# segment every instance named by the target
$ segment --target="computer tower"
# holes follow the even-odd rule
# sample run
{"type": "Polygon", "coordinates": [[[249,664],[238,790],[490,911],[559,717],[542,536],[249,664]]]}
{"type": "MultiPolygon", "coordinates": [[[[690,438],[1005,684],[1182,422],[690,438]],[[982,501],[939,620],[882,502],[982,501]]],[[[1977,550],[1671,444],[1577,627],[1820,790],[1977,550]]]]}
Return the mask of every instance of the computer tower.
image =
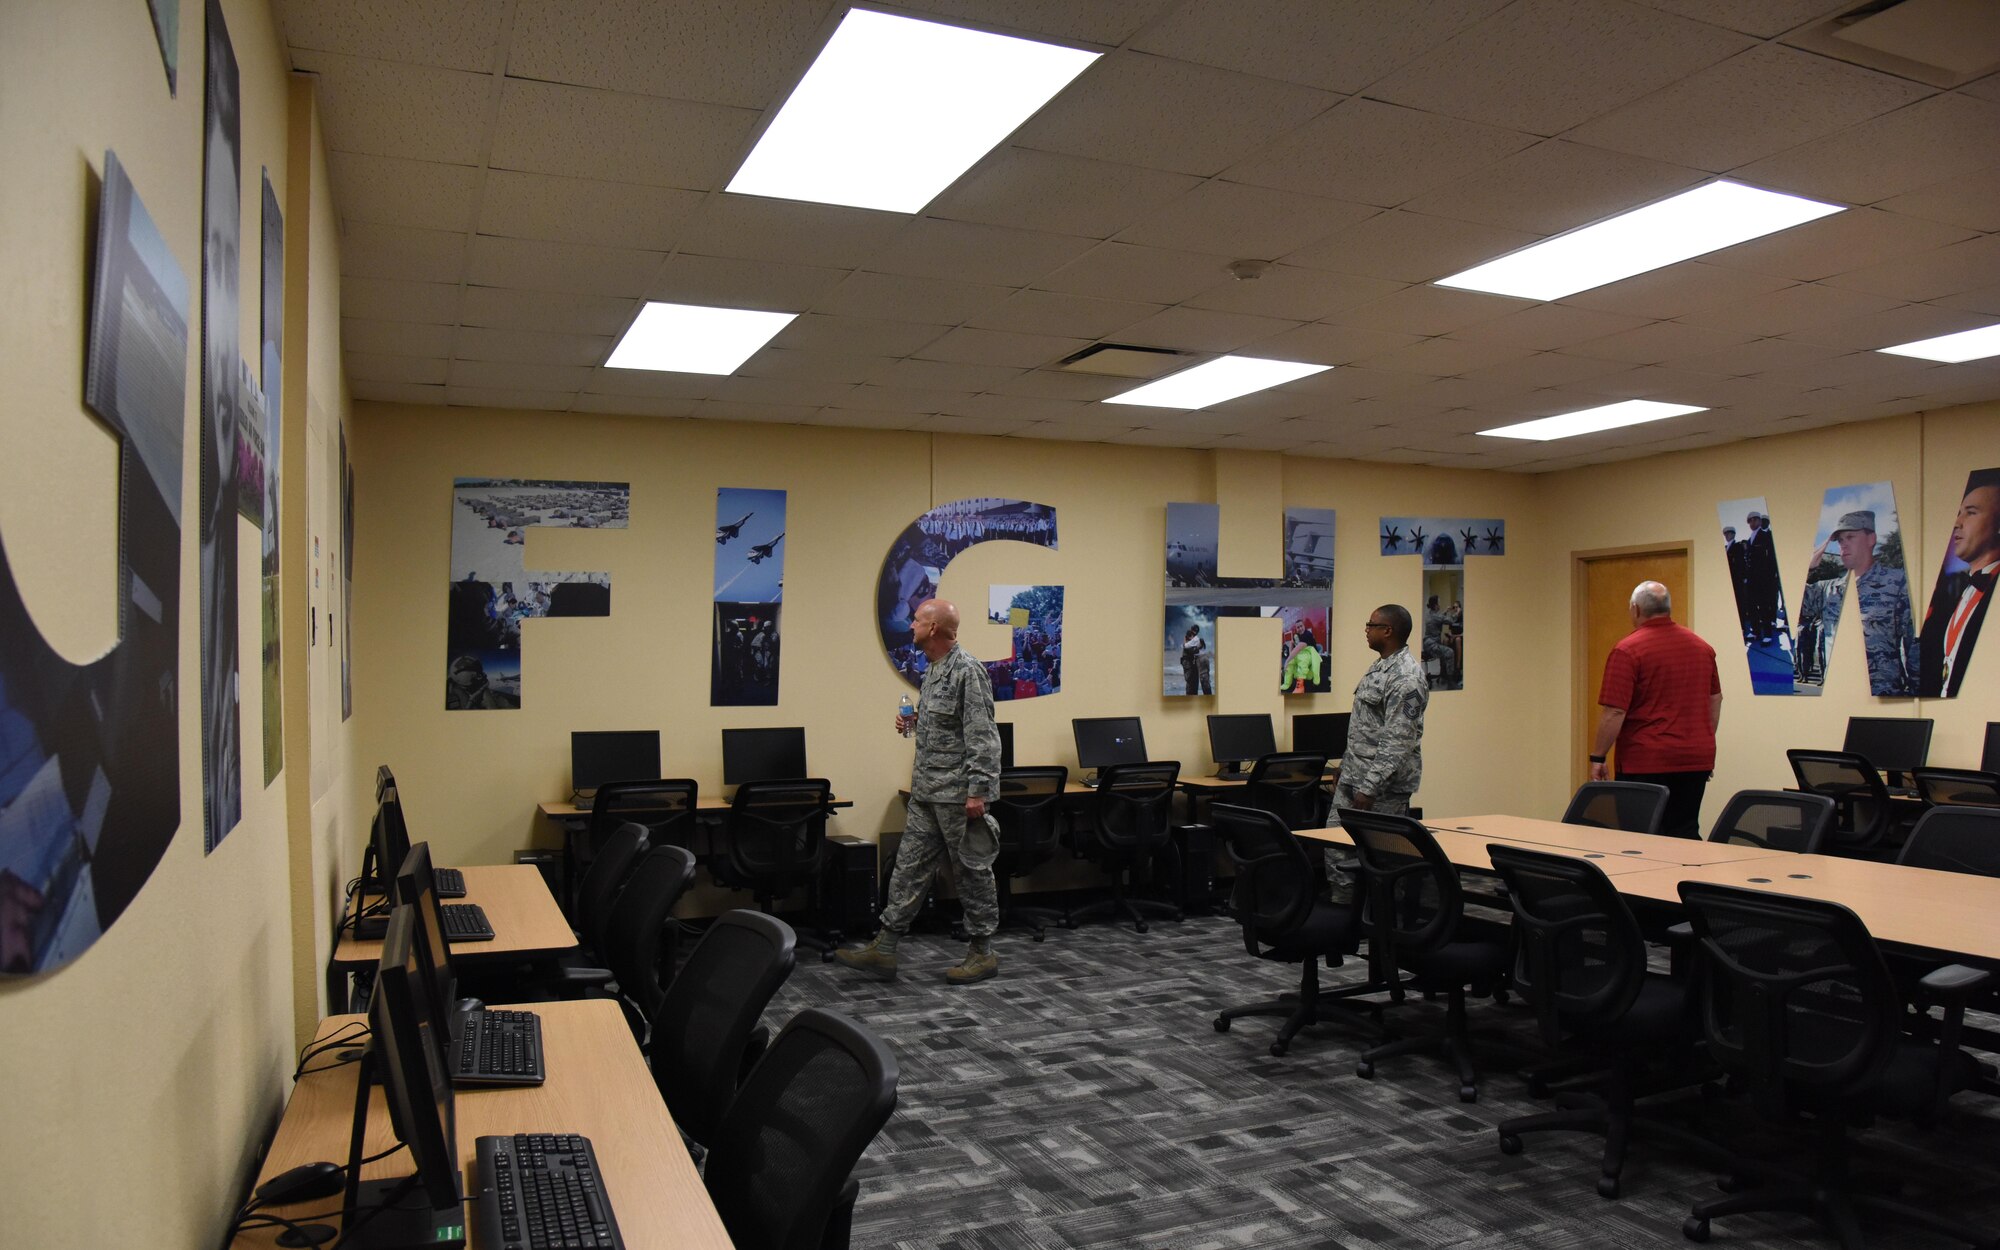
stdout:
{"type": "Polygon", "coordinates": [[[1185,914],[1204,915],[1212,912],[1217,884],[1215,860],[1219,842],[1212,825],[1175,825],[1172,835],[1181,865],[1181,878],[1175,885],[1174,902],[1185,914]]]}
{"type": "Polygon", "coordinates": [[[828,851],[822,884],[822,895],[828,922],[850,938],[866,938],[874,933],[879,912],[877,897],[877,845],[846,835],[831,835],[826,839],[828,851]]]}

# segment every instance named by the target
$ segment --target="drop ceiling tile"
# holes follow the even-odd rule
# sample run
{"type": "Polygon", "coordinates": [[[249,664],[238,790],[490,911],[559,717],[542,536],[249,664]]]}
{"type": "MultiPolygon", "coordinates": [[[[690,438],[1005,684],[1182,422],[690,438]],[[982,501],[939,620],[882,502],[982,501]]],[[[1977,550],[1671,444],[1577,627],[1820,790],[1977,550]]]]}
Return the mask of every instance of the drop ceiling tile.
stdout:
{"type": "Polygon", "coordinates": [[[1774,37],[1851,6],[1853,0],[1637,0],[1648,7],[1764,38],[1774,37]]]}
{"type": "Polygon", "coordinates": [[[366,320],[343,315],[340,328],[340,343],[343,351],[349,353],[444,358],[451,354],[452,327],[448,325],[366,320]]]}
{"type": "Polygon", "coordinates": [[[1619,362],[1590,359],[1558,352],[1534,352],[1492,365],[1463,372],[1467,379],[1523,394],[1549,387],[1592,384],[1592,380],[1622,371],[1624,366],[1619,362]]]}
{"type": "Polygon", "coordinates": [[[454,282],[420,282],[381,278],[363,278],[343,275],[340,291],[342,315],[361,319],[423,323],[452,324],[458,320],[461,297],[460,287],[454,282]]]}
{"type": "Polygon", "coordinates": [[[1412,210],[1541,235],[1552,235],[1609,217],[1694,186],[1702,180],[1700,171],[1553,139],[1516,154],[1470,176],[1412,199],[1406,206],[1412,210]]]}
{"type": "Polygon", "coordinates": [[[1131,389],[1136,383],[1131,379],[1095,374],[1065,372],[1048,369],[1038,369],[1025,372],[994,388],[993,394],[1065,402],[1096,401],[1131,389]]]}
{"type": "Polygon", "coordinates": [[[1789,339],[1844,351],[1868,351],[1976,328],[1987,320],[1955,310],[1920,304],[1905,304],[1796,330],[1787,335],[1789,339]]]}
{"type": "Polygon", "coordinates": [[[1934,96],[1874,120],[1752,164],[1737,171],[1747,181],[1820,198],[1867,204],[1930,186],[1946,178],[1975,173],[1992,164],[1991,152],[2000,147],[2000,103],[1948,92],[1934,96]]]}
{"type": "Polygon", "coordinates": [[[705,398],[710,401],[805,407],[813,409],[837,403],[854,389],[854,384],[824,382],[804,379],[743,376],[717,377],[705,398]]]}
{"type": "Polygon", "coordinates": [[[374,278],[457,284],[464,276],[468,237],[462,233],[356,221],[346,225],[341,238],[340,254],[342,278],[374,278]]]}
{"type": "Polygon", "coordinates": [[[830,295],[848,275],[842,270],[803,265],[691,255],[684,252],[667,259],[656,273],[646,273],[648,299],[719,307],[798,313],[830,295]]]}
{"type": "Polygon", "coordinates": [[[798,351],[767,347],[757,352],[738,369],[737,376],[795,380],[820,384],[854,385],[874,377],[895,362],[891,358],[843,353],[798,351]]]}
{"type": "Polygon", "coordinates": [[[1602,404],[1608,399],[1641,398],[1657,398],[1671,402],[1699,403],[1709,406],[1704,388],[1739,380],[1663,366],[1642,366],[1637,368],[1598,376],[1579,382],[1563,390],[1576,398],[1570,408],[1583,408],[1602,404]]]}
{"type": "Polygon", "coordinates": [[[517,0],[508,48],[508,72],[514,76],[634,93],[762,109],[771,104],[814,56],[824,20],[834,7],[828,0],[732,0],[725,4],[660,4],[650,0],[596,0],[583,6],[563,0],[517,0]]]}
{"type": "Polygon", "coordinates": [[[327,154],[340,217],[346,221],[372,221],[415,227],[465,232],[472,229],[480,171],[472,167],[392,157],[333,151],[327,154]]]}
{"type": "Polygon", "coordinates": [[[1200,448],[1217,441],[1218,436],[1212,432],[1143,427],[1105,436],[1103,441],[1109,444],[1132,446],[1152,446],[1178,448],[1200,448]]]}
{"type": "Polygon", "coordinates": [[[862,271],[848,275],[836,287],[812,301],[812,311],[837,315],[886,318],[954,325],[965,321],[1004,299],[1011,292],[1005,287],[939,279],[895,276],[862,271]]]}
{"type": "Polygon", "coordinates": [[[1239,281],[1229,276],[1185,302],[1192,307],[1281,318],[1299,322],[1325,320],[1398,291],[1403,284],[1389,280],[1276,264],[1255,280],[1239,281]]]}
{"type": "Polygon", "coordinates": [[[316,52],[294,51],[292,68],[317,77],[319,108],[329,149],[468,166],[480,164],[492,77],[488,75],[316,52]]]}
{"type": "Polygon", "coordinates": [[[1229,352],[1299,326],[1300,322],[1183,307],[1171,308],[1123,329],[1119,336],[1120,342],[1199,353],[1229,352]]]}
{"type": "Polygon", "coordinates": [[[923,348],[921,355],[924,359],[975,364],[1011,366],[1016,369],[1031,369],[1051,364],[1089,346],[1090,340],[1081,338],[1017,334],[961,327],[953,330],[923,348]]]}
{"type": "MultiPolygon", "coordinates": [[[[1047,423],[1040,423],[1026,432],[1026,436],[1041,440],[1088,443],[1101,443],[1113,432],[1113,428],[1047,423]]],[[[1129,426],[1121,428],[1137,428],[1129,426]]]]}
{"type": "Polygon", "coordinates": [[[1516,359],[1522,354],[1518,349],[1488,343],[1437,336],[1359,360],[1358,364],[1366,368],[1439,377],[1454,375],[1516,359]]]}
{"type": "Polygon", "coordinates": [[[684,226],[705,199],[699,192],[621,182],[609,182],[496,169],[489,172],[479,206],[480,234],[615,247],[638,248],[663,252],[675,247],[684,226]]]}
{"type": "Polygon", "coordinates": [[[1243,396],[1229,402],[1224,413],[1206,414],[1236,429],[1246,428],[1253,424],[1276,423],[1325,411],[1332,402],[1322,396],[1301,394],[1281,389],[1271,389],[1243,396]]]}
{"type": "Polygon", "coordinates": [[[1380,329],[1428,336],[1455,332],[1527,307],[1528,302],[1509,297],[1430,286],[1412,286],[1351,310],[1344,319],[1380,329]]]}
{"type": "Polygon", "coordinates": [[[1580,343],[1568,350],[1574,355],[1596,359],[1641,365],[1664,363],[1683,357],[1724,350],[1766,336],[1758,334],[1732,333],[1679,322],[1661,321],[1580,343]]]}
{"type": "Polygon", "coordinates": [[[504,83],[490,160],[492,167],[573,177],[706,190],[720,187],[747,151],[752,129],[760,118],[756,111],[509,78],[504,83]]]}
{"type": "Polygon", "coordinates": [[[2000,101],[2000,73],[1995,73],[1960,87],[1959,90],[1964,94],[1987,100],[2000,101]]]}
{"type": "Polygon", "coordinates": [[[350,380],[383,383],[416,384],[443,384],[449,367],[447,361],[439,356],[429,358],[404,354],[388,355],[348,350],[343,352],[343,367],[350,380]]]}
{"type": "Polygon", "coordinates": [[[1694,311],[1681,318],[1688,324],[1749,337],[1765,337],[1792,334],[1809,327],[1896,307],[1900,301],[1861,292],[1847,291],[1817,283],[1802,283],[1750,298],[1694,311]]]}
{"type": "Polygon", "coordinates": [[[1290,393],[1315,397],[1329,404],[1392,397],[1403,397],[1427,384],[1432,379],[1420,374],[1390,372],[1357,366],[1342,366],[1289,384],[1283,389],[1290,393]]]}
{"type": "Polygon", "coordinates": [[[1934,301],[1935,306],[1996,316],[2000,316],[2000,284],[1995,284],[1949,296],[1941,297],[1934,301]]]}
{"type": "Polygon", "coordinates": [[[1745,50],[1752,41],[1731,32],[1633,5],[1590,0],[1524,0],[1467,29],[1368,89],[1372,96],[1406,106],[1482,120],[1545,136],[1560,133],[1745,50]]]}
{"type": "Polygon", "coordinates": [[[585,386],[585,393],[609,396],[629,396],[692,402],[710,393],[717,379],[713,376],[660,371],[601,368],[585,386]]]}
{"type": "Polygon", "coordinates": [[[1339,230],[1325,240],[1285,256],[1285,263],[1412,283],[1433,281],[1539,241],[1541,234],[1393,209],[1339,230]]]}
{"type": "Polygon", "coordinates": [[[1165,304],[1087,297],[1033,289],[1020,291],[969,320],[968,325],[993,330],[1096,339],[1113,335],[1120,329],[1160,310],[1165,304]]]}
{"type": "Polygon", "coordinates": [[[1189,192],[1199,181],[1191,176],[1009,146],[993,153],[941,194],[927,209],[928,216],[1100,239],[1108,237],[1189,192]]]}
{"type": "Polygon", "coordinates": [[[1720,173],[1831,134],[1935,94],[1933,88],[1780,45],[1759,45],[1579,127],[1565,136],[1576,142],[1720,173]]]}
{"type": "Polygon", "coordinates": [[[370,3],[327,4],[322,0],[277,0],[272,11],[286,42],[295,50],[314,50],[385,61],[400,61],[441,68],[486,72],[494,69],[495,52],[507,5],[506,0],[450,0],[430,4],[370,3]]]}
{"type": "Polygon", "coordinates": [[[1767,375],[1779,370],[1796,368],[1826,361],[1839,354],[1835,350],[1786,339],[1766,338],[1712,352],[1684,357],[1674,362],[1673,367],[1692,372],[1724,376],[1767,375]]]}
{"type": "Polygon", "coordinates": [[[996,417],[983,417],[947,412],[932,415],[926,419],[923,428],[934,433],[980,436],[1003,436],[1021,433],[1037,423],[1029,421],[996,417]]]}
{"type": "Polygon", "coordinates": [[[521,330],[461,326],[456,329],[452,352],[460,360],[501,362],[508,361],[577,367],[602,365],[614,343],[612,336],[601,336],[543,333],[521,330]]]}
{"type": "Polygon", "coordinates": [[[789,350],[900,357],[917,351],[946,332],[948,326],[892,320],[808,313],[795,319],[772,340],[769,346],[789,350]]]}
{"type": "Polygon", "coordinates": [[[1003,32],[1040,38],[1118,46],[1170,7],[1176,0],[1098,0],[1081,5],[1071,0],[910,0],[903,8],[959,22],[996,28],[1003,32]]]}
{"type": "Polygon", "coordinates": [[[567,411],[577,398],[574,392],[512,389],[500,388],[446,386],[446,402],[453,406],[523,410],[567,411]]]}
{"type": "Polygon", "coordinates": [[[1583,309],[1619,313],[1656,320],[1681,318],[1702,309],[1738,302],[1793,285],[1786,279],[1714,266],[1698,261],[1688,261],[1564,297],[1562,303],[1583,309]]]}
{"type": "Polygon", "coordinates": [[[1458,337],[1540,351],[1566,348],[1614,333],[1648,324],[1651,318],[1551,303],[1535,305],[1455,331],[1458,337]]]}
{"type": "Polygon", "coordinates": [[[885,386],[910,390],[944,390],[977,393],[1005,384],[1022,373],[1023,369],[1005,366],[908,358],[891,363],[868,381],[885,386]]]}
{"type": "Polygon", "coordinates": [[[909,412],[882,412],[851,409],[822,408],[814,413],[807,424],[841,428],[907,430],[921,426],[927,417],[909,412]]]}
{"type": "Polygon", "coordinates": [[[711,399],[696,402],[692,414],[696,419],[766,424],[795,425],[808,424],[815,416],[818,410],[810,406],[754,403],[711,399]]]}
{"type": "Polygon", "coordinates": [[[1258,155],[1224,172],[1229,180],[1372,205],[1395,206],[1423,192],[1468,175],[1534,143],[1533,137],[1515,131],[1354,97],[1275,142],[1258,155]]]}
{"type": "Polygon", "coordinates": [[[1884,262],[1827,279],[1829,285],[1917,302],[1938,299],[2000,282],[2000,235],[1984,235],[1934,251],[1884,262]]]}
{"type": "Polygon", "coordinates": [[[1305,87],[1123,49],[1103,57],[1017,131],[1011,141],[1022,147],[1208,177],[1249,155],[1267,142],[1330,108],[1340,97],[1305,87]]]}
{"type": "Polygon", "coordinates": [[[452,361],[446,380],[448,387],[577,392],[588,382],[593,373],[592,368],[521,360],[473,360],[459,359],[452,361]]]}
{"type": "Polygon", "coordinates": [[[1079,256],[1096,244],[1091,239],[964,222],[922,218],[911,221],[897,238],[879,251],[865,268],[880,273],[1017,287],[1028,285],[1079,256]]]}
{"type": "Polygon", "coordinates": [[[1932,251],[1973,236],[1971,230],[1870,208],[1859,208],[1825,217],[1779,233],[1705,255],[1704,262],[1808,281],[1816,281],[1897,258],[1932,251]]]}
{"type": "Polygon", "coordinates": [[[704,255],[843,268],[863,267],[905,228],[908,216],[864,209],[724,193],[710,196],[695,217],[684,227],[679,245],[683,251],[704,255]]]}
{"type": "Polygon", "coordinates": [[[1986,232],[2000,231],[2000,164],[1990,168],[1944,180],[1882,202],[1881,207],[1900,214],[1986,232]]]}
{"type": "Polygon", "coordinates": [[[658,252],[547,241],[478,236],[471,241],[466,268],[469,282],[481,285],[618,296],[643,295],[659,270],[665,256],[658,252]]]}
{"type": "Polygon", "coordinates": [[[1115,236],[1118,242],[1266,260],[1282,257],[1334,231],[1379,214],[1375,207],[1214,179],[1199,186],[1115,236]]]}
{"type": "Polygon", "coordinates": [[[512,288],[470,286],[464,292],[462,314],[457,318],[464,326],[583,335],[620,335],[632,322],[639,306],[637,298],[523,290],[512,288]]]}
{"type": "Polygon", "coordinates": [[[577,396],[571,411],[668,418],[686,418],[691,416],[696,401],[676,398],[617,394],[599,394],[586,392],[577,396]]]}
{"type": "Polygon", "coordinates": [[[1097,411],[1095,404],[1080,401],[987,393],[974,396],[952,407],[953,411],[974,416],[1037,422],[1067,423],[1086,419],[1097,411]]]}
{"type": "Polygon", "coordinates": [[[903,411],[925,414],[963,405],[973,397],[973,392],[964,389],[908,388],[863,384],[851,389],[827,406],[835,408],[853,408],[875,411],[903,411]]]}
{"type": "Polygon", "coordinates": [[[441,406],[446,402],[444,385],[387,382],[350,378],[350,392],[354,400],[432,406],[441,406]]]}
{"type": "Polygon", "coordinates": [[[1320,322],[1302,326],[1259,342],[1258,351],[1273,358],[1334,365],[1344,365],[1365,357],[1423,341],[1423,336],[1413,334],[1380,330],[1367,326],[1328,322],[1320,322]]]}
{"type": "Polygon", "coordinates": [[[1893,382],[1888,391],[1899,392],[1905,385],[1922,390],[1923,380],[1910,375],[1926,374],[1944,367],[1932,362],[1867,350],[1848,353],[1801,366],[1771,370],[1761,375],[1764,380],[1806,391],[1827,387],[1845,388],[1893,382]]]}
{"type": "Polygon", "coordinates": [[[1103,243],[1037,283],[1042,290],[1097,298],[1174,304],[1182,302],[1229,278],[1222,260],[1214,256],[1114,243],[1103,243]]]}
{"type": "Polygon", "coordinates": [[[1508,0],[1450,0],[1413,6],[1401,0],[1237,0],[1227,4],[1184,4],[1167,17],[1146,27],[1131,43],[1139,50],[1348,94],[1355,93],[1504,5],[1508,0]]]}

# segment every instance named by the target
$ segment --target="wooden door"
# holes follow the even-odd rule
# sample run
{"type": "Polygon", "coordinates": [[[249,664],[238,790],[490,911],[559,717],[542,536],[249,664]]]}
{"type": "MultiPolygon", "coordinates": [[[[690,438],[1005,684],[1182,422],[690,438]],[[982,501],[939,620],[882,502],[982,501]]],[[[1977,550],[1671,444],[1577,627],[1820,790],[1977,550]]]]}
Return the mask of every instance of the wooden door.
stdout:
{"type": "Polygon", "coordinates": [[[1574,712],[1573,786],[1588,777],[1587,759],[1598,717],[1598,696],[1602,687],[1604,664],[1612,648],[1631,631],[1629,604],[1632,589],[1644,580],[1661,581],[1669,590],[1675,619],[1684,624],[1691,619],[1688,570],[1689,548],[1683,543],[1656,548],[1575,554],[1576,627],[1573,634],[1576,648],[1574,689],[1579,697],[1574,712]]]}

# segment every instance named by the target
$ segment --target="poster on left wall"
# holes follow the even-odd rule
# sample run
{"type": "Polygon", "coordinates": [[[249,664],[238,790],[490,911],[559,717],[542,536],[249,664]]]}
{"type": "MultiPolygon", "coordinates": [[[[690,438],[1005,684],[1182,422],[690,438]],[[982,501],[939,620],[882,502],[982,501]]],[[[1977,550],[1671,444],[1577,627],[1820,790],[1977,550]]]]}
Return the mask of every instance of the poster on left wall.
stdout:
{"type": "Polygon", "coordinates": [[[147,0],[168,85],[170,97],[177,97],[179,30],[179,14],[180,0],[147,0]]]}
{"type": "Polygon", "coordinates": [[[260,331],[264,436],[260,579],[264,783],[269,787],[281,769],[283,750],[279,580],[280,492],[282,425],[283,218],[267,169],[262,174],[261,306],[260,331]]]}
{"type": "Polygon", "coordinates": [[[120,441],[117,564],[118,637],[109,652],[84,664],[73,663],[44,639],[13,578],[4,543],[0,543],[0,975],[45,974],[76,958],[122,915],[158,863],[180,824],[178,663],[182,556],[181,484],[190,284],[115,155],[105,155],[83,399],[120,441]]]}
{"type": "Polygon", "coordinates": [[[203,225],[202,360],[200,407],[200,528],[202,769],[205,849],[211,853],[239,822],[242,811],[239,659],[237,629],[237,447],[243,401],[239,306],[241,238],[240,187],[240,90],[238,68],[218,0],[206,0],[206,34],[203,225]]]}

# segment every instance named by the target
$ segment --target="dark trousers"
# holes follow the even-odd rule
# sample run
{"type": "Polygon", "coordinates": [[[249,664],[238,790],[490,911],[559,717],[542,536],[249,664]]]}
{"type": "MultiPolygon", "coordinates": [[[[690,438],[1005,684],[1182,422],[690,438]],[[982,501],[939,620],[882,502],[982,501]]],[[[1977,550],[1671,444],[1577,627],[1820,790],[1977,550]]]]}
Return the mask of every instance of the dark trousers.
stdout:
{"type": "Polygon", "coordinates": [[[1617,775],[1617,780],[1663,785],[1669,792],[1660,832],[1665,835],[1699,840],[1702,836],[1700,825],[1700,809],[1707,781],[1712,774],[1706,771],[1644,774],[1621,771],[1617,775]]]}

